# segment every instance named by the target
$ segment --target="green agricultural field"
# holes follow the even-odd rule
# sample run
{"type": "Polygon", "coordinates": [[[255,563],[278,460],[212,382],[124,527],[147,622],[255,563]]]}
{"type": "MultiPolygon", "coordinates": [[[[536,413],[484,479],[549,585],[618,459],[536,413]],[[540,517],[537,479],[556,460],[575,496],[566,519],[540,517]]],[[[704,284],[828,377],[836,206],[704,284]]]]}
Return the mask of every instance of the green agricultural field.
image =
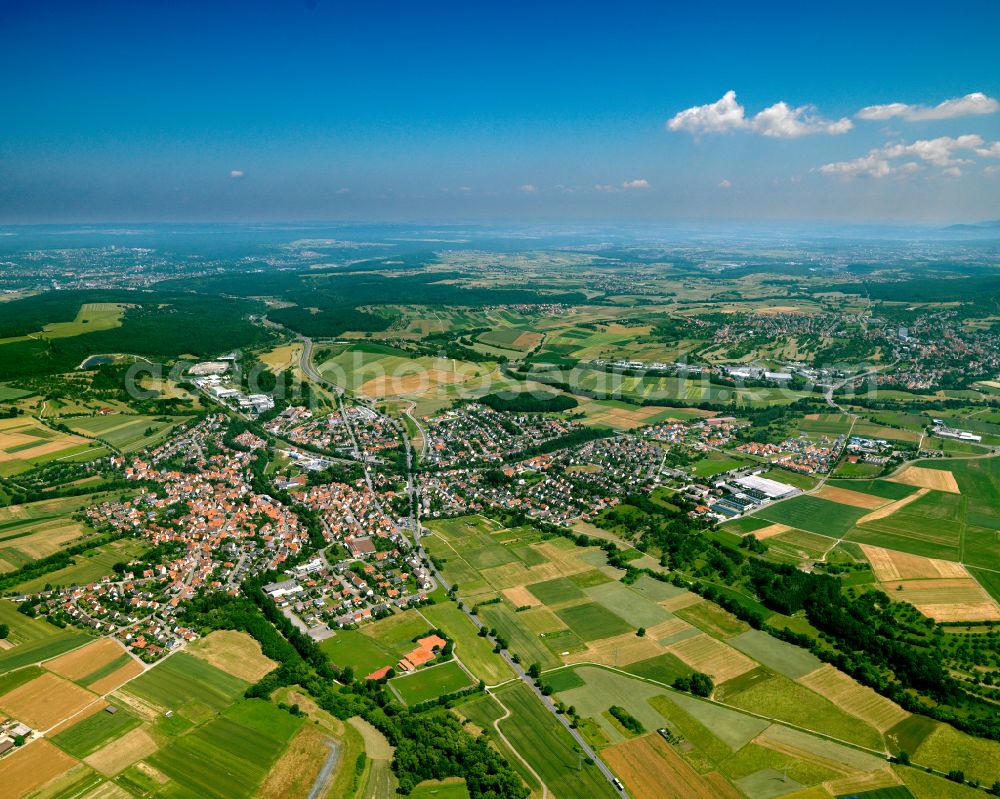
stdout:
{"type": "Polygon", "coordinates": [[[971,567],[967,570],[990,595],[994,600],[1000,603],[1000,573],[971,567]]]}
{"type": "Polygon", "coordinates": [[[405,704],[414,705],[465,689],[473,684],[468,674],[453,660],[444,663],[422,669],[413,674],[395,678],[389,681],[389,685],[405,704]]]}
{"type": "Polygon", "coordinates": [[[61,632],[54,636],[45,640],[22,644],[11,649],[0,652],[0,674],[33,663],[50,659],[76,648],[92,640],[88,634],[81,632],[61,632]]]}
{"type": "Polygon", "coordinates": [[[31,665],[0,675],[0,696],[1,696],[46,673],[46,671],[39,666],[31,665]]]}
{"type": "MultiPolygon", "coordinates": [[[[961,554],[964,537],[967,531],[965,521],[970,499],[962,495],[932,491],[887,516],[854,528],[844,536],[847,540],[875,545],[923,556],[957,561],[963,559],[961,554]]],[[[979,553],[974,546],[965,560],[975,564],[979,553]]],[[[986,546],[988,563],[996,566],[996,555],[991,555],[986,546]]]]}
{"type": "Polygon", "coordinates": [[[816,433],[834,436],[847,434],[851,427],[853,421],[851,417],[843,414],[834,413],[818,414],[816,419],[803,418],[795,422],[797,429],[805,433],[816,433]]]}
{"type": "Polygon", "coordinates": [[[692,669],[675,656],[669,653],[663,654],[625,666],[623,670],[640,678],[652,680],[665,685],[671,685],[676,678],[689,676],[693,673],[692,669]]]}
{"type": "Polygon", "coordinates": [[[833,472],[833,476],[841,478],[871,478],[880,475],[883,471],[883,467],[877,464],[864,462],[852,463],[845,459],[841,461],[833,472]]]}
{"type": "Polygon", "coordinates": [[[571,601],[585,599],[585,594],[579,587],[567,578],[556,578],[554,579],[529,585],[528,590],[542,603],[550,606],[554,606],[571,601]]]}
{"type": "Polygon", "coordinates": [[[738,693],[726,695],[726,704],[765,716],[785,721],[791,724],[870,748],[881,749],[882,738],[876,730],[859,719],[844,712],[827,699],[781,675],[774,675],[738,693]]]}
{"type": "Polygon", "coordinates": [[[588,602],[583,604],[567,607],[556,611],[556,615],[566,623],[572,631],[585,641],[602,639],[625,633],[636,628],[604,606],[595,602],[588,602]]]}
{"type": "Polygon", "coordinates": [[[0,384],[0,401],[11,401],[21,399],[28,396],[31,396],[32,392],[13,387],[7,384],[0,384]]]}
{"type": "Polygon", "coordinates": [[[127,684],[123,691],[167,710],[174,710],[194,722],[202,721],[228,705],[247,688],[247,683],[220,670],[204,661],[182,652],[171,655],[144,674],[127,684]]]}
{"type": "Polygon", "coordinates": [[[791,499],[773,504],[754,514],[755,517],[836,538],[843,537],[867,511],[811,496],[798,496],[791,499]]]}
{"type": "Polygon", "coordinates": [[[434,626],[442,630],[455,644],[455,654],[476,677],[491,685],[499,683],[513,676],[508,664],[498,655],[493,652],[493,647],[485,638],[478,635],[476,626],[453,602],[444,602],[422,608],[420,612],[434,626]]]}
{"type": "Polygon", "coordinates": [[[124,452],[137,451],[153,444],[165,437],[168,432],[179,423],[186,421],[188,417],[156,417],[136,415],[111,414],[100,416],[77,418],[68,421],[71,429],[86,436],[99,439],[124,452]]]}
{"type": "Polygon", "coordinates": [[[512,744],[557,796],[568,797],[609,798],[617,795],[596,767],[585,764],[578,770],[579,762],[572,737],[540,702],[527,686],[518,683],[498,692],[497,697],[511,712],[510,717],[499,722],[499,727],[512,744]]]}
{"type": "Polygon", "coordinates": [[[744,632],[748,630],[748,625],[714,603],[705,601],[677,611],[675,615],[716,638],[727,639],[744,632]]]}
{"type": "Polygon", "coordinates": [[[272,764],[303,722],[263,700],[245,700],[190,733],[177,738],[148,758],[148,762],[173,781],[171,796],[179,789],[178,795],[204,797],[208,799],[233,799],[252,796],[272,764]]]}
{"type": "Polygon", "coordinates": [[[82,554],[74,556],[75,563],[70,566],[57,570],[19,584],[14,588],[19,592],[29,593],[39,591],[47,584],[56,587],[60,586],[81,585],[96,581],[113,573],[112,565],[119,562],[129,562],[142,557],[148,550],[146,543],[137,539],[121,539],[96,548],[82,554]]]}
{"type": "Polygon", "coordinates": [[[749,630],[728,640],[728,644],[780,674],[793,679],[797,679],[819,668],[823,663],[809,651],[780,640],[757,630],[749,630]]]}
{"type": "Polygon", "coordinates": [[[469,799],[469,791],[464,779],[459,781],[425,781],[416,786],[409,794],[411,799],[469,799]]]}
{"type": "Polygon", "coordinates": [[[141,720],[121,705],[115,705],[118,709],[114,715],[100,711],[86,718],[52,737],[52,742],[71,755],[82,759],[112,740],[117,739],[140,724],[141,720]]]}
{"type": "Polygon", "coordinates": [[[914,761],[946,772],[955,769],[963,770],[967,779],[975,779],[989,785],[1000,775],[1000,742],[974,737],[961,732],[946,724],[940,724],[920,745],[910,756],[914,761]]]}
{"type": "Polygon", "coordinates": [[[905,484],[876,479],[860,480],[842,480],[832,479],[827,481],[828,486],[846,489],[894,501],[905,498],[917,491],[916,487],[905,484]]]}
{"type": "MultiPolygon", "coordinates": [[[[913,799],[982,799],[984,793],[978,789],[962,785],[948,779],[924,772],[916,768],[894,765],[893,769],[903,782],[913,799]]],[[[863,794],[858,799],[869,799],[869,794],[863,794]]]]}
{"type": "MultiPolygon", "coordinates": [[[[471,699],[466,700],[456,708],[460,714],[481,729],[492,732],[494,723],[506,715],[506,709],[493,695],[486,695],[478,695],[471,699]]],[[[514,751],[501,737],[493,735],[492,740],[493,745],[503,754],[507,761],[520,777],[530,790],[540,792],[541,787],[536,779],[522,761],[522,756],[514,751]]]]}
{"type": "Polygon", "coordinates": [[[720,452],[712,451],[694,464],[692,472],[697,478],[709,478],[727,471],[744,466],[753,462],[736,456],[728,456],[720,452]]]}
{"type": "Polygon", "coordinates": [[[545,639],[541,638],[527,627],[514,612],[503,604],[482,607],[478,613],[485,625],[496,628],[500,635],[507,640],[510,650],[518,654],[524,663],[538,663],[544,668],[550,668],[561,665],[561,661],[544,643],[545,639]]]}
{"type": "Polygon", "coordinates": [[[742,712],[698,699],[687,694],[672,692],[651,697],[648,701],[656,711],[670,722],[670,726],[688,740],[701,756],[712,762],[719,762],[728,757],[731,752],[738,751],[769,726],[768,722],[742,712]]]}
{"type": "Polygon", "coordinates": [[[806,560],[820,560],[835,543],[830,537],[798,530],[791,530],[767,539],[767,552],[766,557],[775,561],[796,563],[806,560]]]}
{"type": "Polygon", "coordinates": [[[652,627],[671,618],[671,614],[656,603],[617,581],[608,581],[585,589],[586,596],[613,612],[634,628],[645,627],[652,627]]]}
{"type": "Polygon", "coordinates": [[[415,648],[414,639],[425,634],[434,626],[413,609],[366,625],[357,630],[339,630],[335,635],[320,642],[320,648],[337,666],[353,668],[357,677],[362,677],[385,666],[395,666],[404,655],[415,648]]]}

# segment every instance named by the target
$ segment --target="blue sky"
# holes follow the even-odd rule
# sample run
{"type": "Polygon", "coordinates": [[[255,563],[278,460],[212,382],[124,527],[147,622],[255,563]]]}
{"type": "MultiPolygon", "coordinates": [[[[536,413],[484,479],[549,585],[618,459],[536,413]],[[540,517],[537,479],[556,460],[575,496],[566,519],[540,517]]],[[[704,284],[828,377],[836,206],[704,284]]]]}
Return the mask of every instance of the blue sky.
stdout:
{"type": "Polygon", "coordinates": [[[1000,218],[1000,50],[1000,3],[971,1],[944,10],[940,3],[443,3],[253,2],[72,2],[4,0],[0,7],[0,222],[349,219],[657,222],[687,218],[932,222],[1000,218]]]}

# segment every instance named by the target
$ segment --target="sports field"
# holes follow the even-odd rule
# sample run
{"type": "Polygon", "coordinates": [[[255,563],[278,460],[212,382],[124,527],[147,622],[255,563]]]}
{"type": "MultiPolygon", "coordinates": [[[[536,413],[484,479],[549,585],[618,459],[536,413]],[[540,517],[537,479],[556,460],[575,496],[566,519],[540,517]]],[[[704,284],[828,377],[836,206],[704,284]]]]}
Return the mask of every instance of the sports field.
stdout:
{"type": "Polygon", "coordinates": [[[449,661],[444,663],[423,668],[412,674],[397,677],[389,681],[391,688],[406,705],[414,705],[465,689],[473,684],[472,679],[456,661],[449,661]]]}

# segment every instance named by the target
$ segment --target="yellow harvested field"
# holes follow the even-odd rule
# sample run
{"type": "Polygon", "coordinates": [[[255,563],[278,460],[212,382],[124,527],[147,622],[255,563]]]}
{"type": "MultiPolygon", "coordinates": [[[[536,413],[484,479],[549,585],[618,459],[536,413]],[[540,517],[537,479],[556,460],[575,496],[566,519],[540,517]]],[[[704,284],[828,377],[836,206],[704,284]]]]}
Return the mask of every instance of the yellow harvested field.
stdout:
{"type": "Polygon", "coordinates": [[[89,756],[83,761],[102,774],[113,776],[134,763],[156,752],[158,748],[157,744],[144,727],[140,727],[132,730],[123,736],[109,743],[89,756]]]}
{"type": "Polygon", "coordinates": [[[539,345],[544,337],[543,333],[531,332],[525,332],[518,336],[513,342],[514,348],[522,350],[530,350],[539,345]]]}
{"type": "Polygon", "coordinates": [[[480,569],[480,575],[494,588],[501,591],[580,573],[594,568],[583,561],[574,553],[557,547],[548,542],[530,545],[547,560],[543,563],[527,568],[519,561],[513,562],[490,568],[480,569]]]}
{"type": "Polygon", "coordinates": [[[38,730],[46,730],[83,710],[92,703],[102,701],[93,693],[51,673],[46,673],[11,691],[0,698],[0,710],[38,730]]]}
{"type": "Polygon", "coordinates": [[[45,667],[50,671],[71,680],[78,680],[90,674],[124,654],[126,650],[116,639],[102,638],[45,663],[45,667]]]}
{"type": "Polygon", "coordinates": [[[925,468],[911,465],[907,467],[896,476],[887,478],[891,482],[895,482],[918,487],[954,493],[961,493],[953,474],[949,471],[925,468]]]}
{"type": "Polygon", "coordinates": [[[881,581],[946,578],[965,578],[969,576],[964,566],[950,561],[929,558],[861,544],[861,549],[871,565],[876,579],[881,581]]]}
{"type": "Polygon", "coordinates": [[[886,765],[885,769],[864,773],[826,782],[822,785],[835,796],[858,794],[885,788],[892,788],[902,783],[890,767],[886,765]]]}
{"type": "Polygon", "coordinates": [[[880,584],[890,596],[913,604],[921,613],[937,621],[975,621],[1000,620],[1000,607],[973,578],[958,579],[944,579],[889,581],[880,584]]]}
{"type": "Polygon", "coordinates": [[[39,739],[0,759],[0,784],[6,797],[21,797],[30,794],[76,765],[78,761],[72,758],[44,739],[39,739]]]}
{"type": "Polygon", "coordinates": [[[271,372],[278,373],[283,372],[289,368],[293,367],[299,364],[301,359],[303,344],[296,342],[275,348],[258,356],[260,361],[264,363],[271,372]]]}
{"type": "Polygon", "coordinates": [[[797,681],[829,700],[843,711],[866,722],[882,733],[909,717],[910,713],[891,701],[867,687],[861,685],[851,677],[828,664],[825,664],[797,681]]]}
{"type": "Polygon", "coordinates": [[[847,489],[826,485],[813,495],[817,497],[853,507],[872,510],[886,505],[888,501],[884,498],[862,493],[847,489]]]}
{"type": "Polygon", "coordinates": [[[662,654],[666,650],[647,636],[641,638],[632,633],[626,633],[621,635],[587,643],[586,649],[561,657],[565,663],[576,663],[593,662],[614,667],[621,667],[662,654]]]}
{"type": "Polygon", "coordinates": [[[278,663],[263,655],[259,643],[246,633],[228,630],[217,630],[189,645],[187,652],[234,676],[252,683],[256,682],[277,667],[278,663]]]}
{"type": "Polygon", "coordinates": [[[526,611],[519,612],[518,617],[531,631],[537,634],[548,633],[568,629],[568,625],[547,607],[537,607],[526,611]]]}
{"type": "Polygon", "coordinates": [[[90,684],[89,688],[96,693],[103,695],[115,690],[144,672],[143,665],[131,658],[130,661],[112,673],[90,684]]]}
{"type": "Polygon", "coordinates": [[[926,488],[921,488],[916,492],[909,496],[886,505],[860,518],[856,523],[858,525],[878,520],[889,516],[928,493],[930,489],[926,488]]]}
{"type": "Polygon", "coordinates": [[[647,629],[647,637],[655,641],[661,640],[673,635],[691,628],[691,625],[682,619],[675,617],[647,629]]]}
{"type": "Polygon", "coordinates": [[[268,772],[256,795],[257,799],[295,799],[308,796],[311,788],[319,773],[333,741],[326,732],[316,726],[308,725],[299,730],[288,746],[268,772]]]}
{"type": "Polygon", "coordinates": [[[701,634],[671,644],[665,648],[678,657],[693,669],[708,674],[716,684],[735,678],[755,668],[757,664],[749,658],[733,648],[705,634],[701,634]]]}
{"type": "Polygon", "coordinates": [[[668,599],[658,602],[660,606],[669,611],[674,611],[689,607],[704,601],[700,596],[689,591],[686,591],[668,599]]]}
{"type": "Polygon", "coordinates": [[[516,607],[521,607],[525,606],[536,607],[542,604],[525,586],[517,586],[505,589],[501,593],[516,607]]]}
{"type": "Polygon", "coordinates": [[[776,523],[763,528],[746,533],[745,535],[753,535],[758,541],[779,535],[794,529],[787,525],[776,523]]]}
{"type": "Polygon", "coordinates": [[[418,371],[395,375],[381,375],[367,381],[360,386],[359,391],[363,395],[374,398],[412,394],[424,392],[445,385],[450,385],[467,381],[476,376],[475,374],[465,374],[460,371],[447,371],[442,369],[430,368],[418,371]]]}
{"type": "Polygon", "coordinates": [[[709,779],[709,775],[702,776],[667,744],[657,733],[651,734],[602,749],[601,756],[624,783],[630,794],[638,799],[659,799],[663,797],[683,797],[687,799],[739,799],[740,794],[722,779],[709,779]]]}
{"type": "Polygon", "coordinates": [[[12,418],[0,420],[0,463],[25,460],[32,460],[73,447],[91,443],[86,439],[75,435],[54,431],[31,417],[20,416],[12,418]]]}

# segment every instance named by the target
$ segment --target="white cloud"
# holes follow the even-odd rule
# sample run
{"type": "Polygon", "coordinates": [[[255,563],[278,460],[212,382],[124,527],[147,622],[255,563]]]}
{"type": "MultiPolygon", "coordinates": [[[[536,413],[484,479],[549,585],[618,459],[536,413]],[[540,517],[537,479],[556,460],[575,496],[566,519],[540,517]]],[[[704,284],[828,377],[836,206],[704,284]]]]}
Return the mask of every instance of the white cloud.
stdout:
{"type": "Polygon", "coordinates": [[[918,140],[909,145],[903,144],[890,145],[882,149],[888,158],[896,158],[904,156],[915,156],[934,165],[944,167],[954,166],[969,161],[953,157],[957,151],[974,150],[983,144],[982,138],[977,135],[965,135],[957,137],[940,137],[928,140],[918,140]]]}
{"type": "Polygon", "coordinates": [[[735,90],[729,90],[715,103],[692,107],[677,113],[667,123],[667,128],[674,132],[685,131],[695,135],[702,133],[720,133],[745,127],[746,121],[743,107],[736,100],[735,90]]]}
{"type": "Polygon", "coordinates": [[[338,189],[336,193],[339,194],[347,194],[351,193],[351,189],[350,189],[346,187],[341,187],[343,188],[338,189]]]}
{"type": "Polygon", "coordinates": [[[783,101],[781,101],[757,114],[750,123],[752,129],[764,136],[783,138],[796,138],[801,136],[819,133],[838,135],[848,132],[854,125],[847,117],[832,122],[815,116],[813,106],[804,106],[793,108],[783,101]]]}
{"type": "Polygon", "coordinates": [[[642,179],[625,180],[620,186],[609,184],[596,184],[594,187],[595,190],[608,193],[616,193],[624,191],[639,189],[650,189],[651,185],[648,180],[642,179]]]}
{"type": "Polygon", "coordinates": [[[751,118],[746,116],[744,107],[737,102],[735,91],[730,90],[719,100],[714,103],[689,108],[677,113],[667,123],[667,129],[674,132],[684,131],[696,136],[707,133],[723,133],[735,130],[748,130],[773,138],[791,138],[820,133],[835,135],[846,133],[854,126],[848,118],[830,121],[816,115],[814,106],[808,105],[792,107],[782,100],[761,111],[751,118]]]}
{"type": "Polygon", "coordinates": [[[732,187],[731,181],[727,179],[723,179],[718,185],[721,189],[728,189],[732,187]]]}
{"type": "Polygon", "coordinates": [[[948,177],[959,177],[963,174],[960,168],[956,166],[943,170],[941,174],[948,177]]]}
{"type": "Polygon", "coordinates": [[[231,178],[240,178],[244,177],[244,172],[241,170],[231,170],[230,174],[231,178]]]}
{"type": "Polygon", "coordinates": [[[961,174],[959,166],[972,163],[971,159],[956,157],[961,153],[981,152],[982,138],[977,135],[965,135],[957,137],[942,137],[926,140],[918,140],[910,144],[899,143],[873,149],[867,155],[852,160],[825,164],[817,170],[823,174],[850,177],[864,176],[878,178],[915,172],[921,169],[920,163],[913,160],[895,166],[892,161],[903,158],[916,158],[933,166],[942,167],[942,174],[957,176],[961,174]]]}
{"type": "Polygon", "coordinates": [[[988,157],[996,157],[1000,158],[1000,141],[996,141],[982,148],[977,148],[976,153],[981,156],[988,157]]]}
{"type": "Polygon", "coordinates": [[[532,184],[525,184],[520,187],[520,190],[524,193],[532,194],[537,192],[536,186],[532,184]]]}
{"type": "Polygon", "coordinates": [[[886,158],[880,156],[878,150],[873,150],[866,156],[860,157],[852,160],[825,164],[818,169],[822,174],[849,177],[865,176],[879,178],[889,175],[893,171],[886,158]]]}
{"type": "Polygon", "coordinates": [[[900,103],[867,106],[859,111],[856,116],[860,119],[871,120],[884,120],[897,117],[910,121],[924,121],[950,119],[959,117],[994,113],[1000,110],[1000,102],[980,92],[974,92],[959,98],[948,99],[933,107],[900,103]]]}
{"type": "Polygon", "coordinates": [[[472,191],[472,188],[467,186],[460,186],[458,189],[459,192],[467,193],[472,191]]]}

